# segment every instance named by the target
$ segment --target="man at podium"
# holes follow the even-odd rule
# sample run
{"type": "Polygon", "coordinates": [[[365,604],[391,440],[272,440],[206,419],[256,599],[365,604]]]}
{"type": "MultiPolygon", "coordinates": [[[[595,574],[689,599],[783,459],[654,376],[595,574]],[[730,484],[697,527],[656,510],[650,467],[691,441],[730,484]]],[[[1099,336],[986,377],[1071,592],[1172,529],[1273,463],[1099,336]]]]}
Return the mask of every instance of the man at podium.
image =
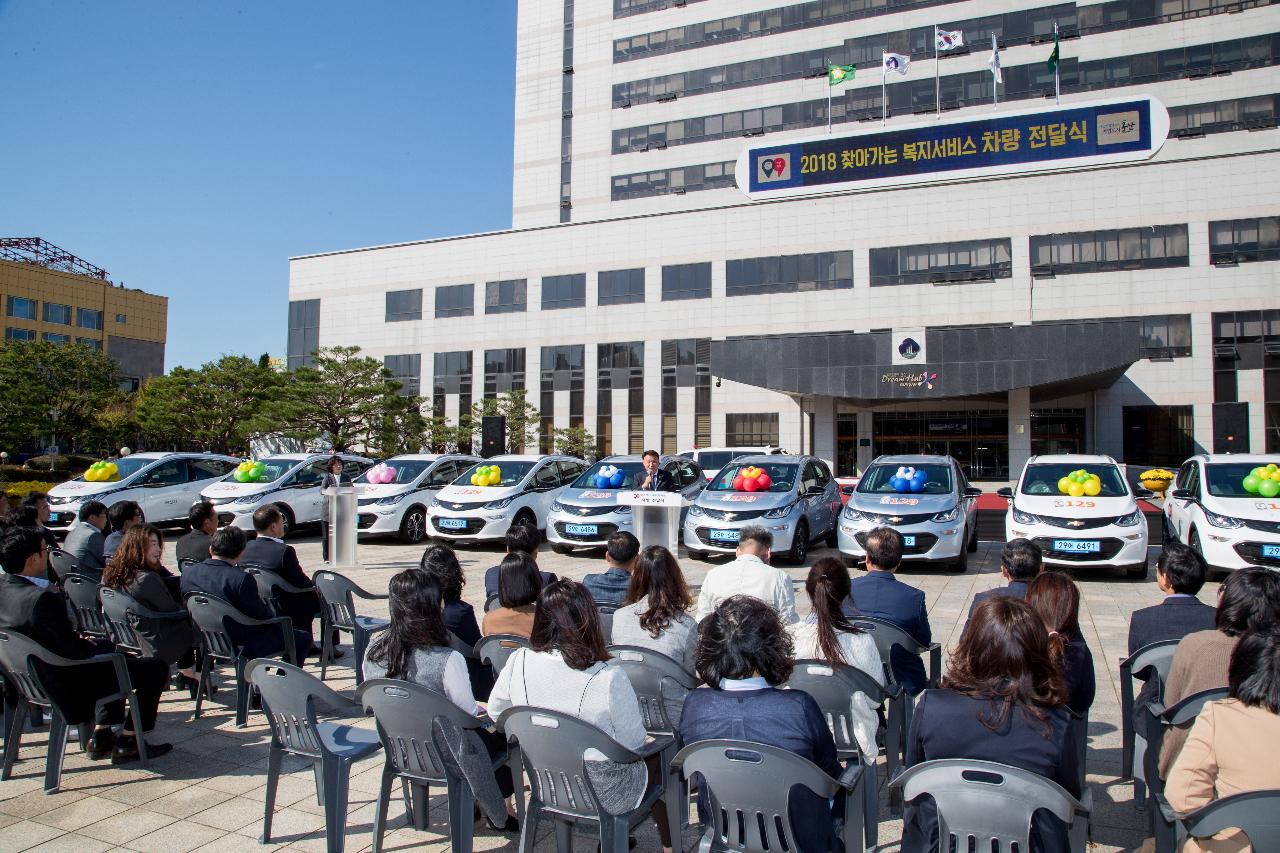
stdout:
{"type": "Polygon", "coordinates": [[[645,451],[642,457],[642,463],[644,467],[643,474],[637,476],[636,489],[640,491],[657,491],[674,492],[679,490],[673,478],[670,473],[659,468],[660,457],[658,451],[650,449],[645,451]]]}

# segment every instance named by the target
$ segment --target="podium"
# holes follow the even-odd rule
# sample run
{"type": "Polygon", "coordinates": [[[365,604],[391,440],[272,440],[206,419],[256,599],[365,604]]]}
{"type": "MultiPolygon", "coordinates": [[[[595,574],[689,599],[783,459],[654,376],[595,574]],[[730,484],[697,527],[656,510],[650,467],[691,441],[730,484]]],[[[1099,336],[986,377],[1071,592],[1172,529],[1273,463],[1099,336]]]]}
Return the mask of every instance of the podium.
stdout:
{"type": "Polygon", "coordinates": [[[357,554],[357,488],[353,484],[345,483],[324,488],[320,491],[327,501],[327,514],[329,545],[330,567],[358,567],[357,554]]]}
{"type": "Polygon", "coordinates": [[[642,549],[651,545],[660,545],[667,548],[673,555],[677,555],[682,509],[690,503],[678,492],[646,491],[620,492],[617,496],[617,504],[633,507],[633,529],[642,549]]]}

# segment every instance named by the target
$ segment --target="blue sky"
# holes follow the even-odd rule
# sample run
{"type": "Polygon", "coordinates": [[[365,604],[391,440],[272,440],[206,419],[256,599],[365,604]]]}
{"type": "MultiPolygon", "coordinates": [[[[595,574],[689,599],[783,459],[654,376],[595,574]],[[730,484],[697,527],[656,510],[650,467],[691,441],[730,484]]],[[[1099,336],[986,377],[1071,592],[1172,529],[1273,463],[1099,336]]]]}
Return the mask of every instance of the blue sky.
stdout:
{"type": "Polygon", "coordinates": [[[514,68],[515,0],[344,2],[285,0],[226,2],[0,0],[0,81],[6,104],[0,115],[0,160],[7,168],[0,194],[0,236],[39,236],[108,270],[114,281],[170,297],[166,367],[199,365],[224,353],[285,354],[288,256],[510,226],[514,68]]]}

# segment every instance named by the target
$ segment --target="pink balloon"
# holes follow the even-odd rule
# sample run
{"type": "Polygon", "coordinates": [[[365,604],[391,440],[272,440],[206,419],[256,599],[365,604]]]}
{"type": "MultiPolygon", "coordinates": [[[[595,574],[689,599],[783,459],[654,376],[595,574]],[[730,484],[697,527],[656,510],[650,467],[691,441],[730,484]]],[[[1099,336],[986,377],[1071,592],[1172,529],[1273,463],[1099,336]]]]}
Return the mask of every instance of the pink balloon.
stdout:
{"type": "Polygon", "coordinates": [[[398,473],[395,468],[388,466],[384,468],[382,483],[387,484],[394,482],[398,473]]]}

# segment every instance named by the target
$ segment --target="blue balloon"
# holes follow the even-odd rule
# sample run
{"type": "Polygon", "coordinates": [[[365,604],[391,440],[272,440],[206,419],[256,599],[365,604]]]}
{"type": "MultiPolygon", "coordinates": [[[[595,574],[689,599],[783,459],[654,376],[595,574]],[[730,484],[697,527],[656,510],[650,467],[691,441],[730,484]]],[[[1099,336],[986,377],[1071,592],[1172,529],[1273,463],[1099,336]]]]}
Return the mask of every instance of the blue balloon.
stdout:
{"type": "Polygon", "coordinates": [[[911,479],[924,483],[927,479],[927,475],[922,471],[917,470],[911,479]]]}
{"type": "Polygon", "coordinates": [[[913,493],[917,493],[922,492],[925,484],[923,479],[912,478],[909,482],[909,490],[913,493]]]}
{"type": "Polygon", "coordinates": [[[595,484],[597,488],[602,489],[609,488],[609,478],[608,478],[598,474],[595,477],[595,484]]]}
{"type": "Polygon", "coordinates": [[[625,473],[619,469],[612,476],[609,481],[609,483],[612,488],[620,488],[623,484],[625,480],[625,473]]]}
{"type": "Polygon", "coordinates": [[[898,476],[895,476],[890,479],[889,483],[894,490],[900,492],[905,491],[905,488],[907,481],[906,479],[898,476]]]}

